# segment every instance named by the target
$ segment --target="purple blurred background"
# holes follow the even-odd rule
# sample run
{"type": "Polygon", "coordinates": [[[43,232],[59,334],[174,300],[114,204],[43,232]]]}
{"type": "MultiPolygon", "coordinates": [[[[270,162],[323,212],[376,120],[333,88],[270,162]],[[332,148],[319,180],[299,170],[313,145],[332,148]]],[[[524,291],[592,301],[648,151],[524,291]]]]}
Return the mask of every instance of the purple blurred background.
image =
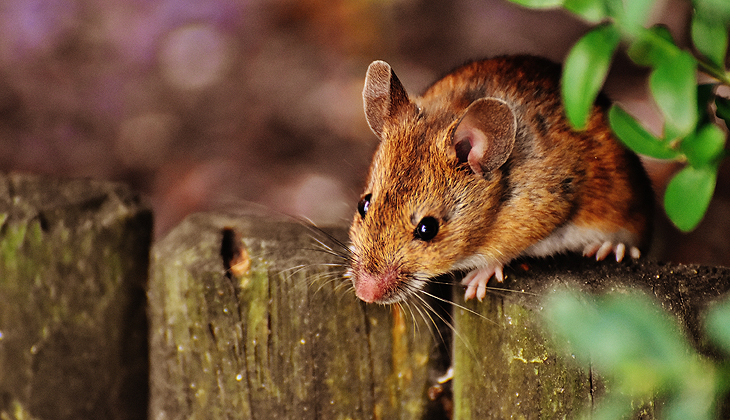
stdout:
{"type": "MultiPolygon", "coordinates": [[[[235,206],[244,201],[253,201],[280,212],[308,217],[316,222],[347,224],[353,213],[376,141],[365,123],[360,95],[366,67],[374,58],[389,61],[410,93],[417,94],[444,72],[470,59],[509,53],[531,53],[562,61],[569,48],[589,27],[563,11],[531,11],[500,0],[116,0],[5,0],[0,7],[0,170],[124,181],[143,194],[155,210],[156,236],[162,236],[191,212],[235,206]]],[[[730,189],[726,164],[710,212],[696,232],[681,236],[660,216],[654,256],[672,261],[730,265],[730,189]]],[[[617,57],[605,91],[657,132],[662,125],[654,105],[646,99],[645,70],[633,67],[624,56],[617,57]]],[[[650,21],[666,23],[682,46],[687,44],[689,2],[668,0],[655,9],[650,21]]],[[[646,161],[659,194],[675,167],[646,161]]]]}

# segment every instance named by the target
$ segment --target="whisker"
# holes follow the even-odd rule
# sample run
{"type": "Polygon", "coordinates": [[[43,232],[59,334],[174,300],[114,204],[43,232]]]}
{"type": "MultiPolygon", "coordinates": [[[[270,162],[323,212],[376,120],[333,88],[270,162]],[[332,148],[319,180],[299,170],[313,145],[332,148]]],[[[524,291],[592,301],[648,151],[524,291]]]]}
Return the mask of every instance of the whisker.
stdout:
{"type": "Polygon", "coordinates": [[[487,290],[493,292],[501,292],[510,293],[521,294],[525,294],[533,296],[538,296],[538,294],[532,292],[528,292],[523,290],[516,290],[505,288],[491,287],[487,287],[487,290]]]}
{"type": "Polygon", "coordinates": [[[420,301],[413,302],[416,310],[426,326],[427,326],[432,339],[435,343],[436,337],[433,330],[435,329],[438,333],[441,342],[445,342],[442,334],[435,321],[431,316],[429,312],[430,307],[419,300],[420,301]]]}
{"type": "Polygon", "coordinates": [[[308,249],[319,252],[322,252],[336,256],[342,257],[348,259],[350,258],[350,253],[342,251],[337,251],[330,247],[322,243],[317,239],[313,237],[309,237],[317,243],[318,247],[312,248],[308,248],[308,249]]]}
{"type": "Polygon", "coordinates": [[[413,311],[413,307],[415,307],[415,310],[423,320],[428,328],[428,324],[422,312],[422,310],[417,303],[413,306],[410,301],[406,301],[411,315],[413,327],[413,336],[414,342],[417,335],[420,331],[420,327],[418,321],[418,319],[413,311]]]}
{"type": "MultiPolygon", "coordinates": [[[[499,292],[528,294],[534,296],[538,295],[534,293],[521,290],[515,290],[502,287],[486,286],[487,291],[499,292]]],[[[437,285],[445,285],[454,284],[456,277],[452,276],[452,280],[436,280],[444,276],[440,276],[431,278],[420,279],[426,283],[437,285]]]]}
{"type": "Polygon", "coordinates": [[[420,292],[432,298],[437,300],[451,305],[457,308],[468,312],[473,315],[477,316],[485,320],[494,324],[495,325],[499,325],[498,323],[492,320],[477,312],[455,302],[447,299],[442,298],[434,294],[428,292],[422,289],[420,292]]]}
{"type": "Polygon", "coordinates": [[[426,324],[430,323],[433,327],[433,328],[429,328],[433,340],[435,341],[436,337],[433,332],[434,328],[438,335],[441,342],[446,342],[446,339],[443,335],[440,328],[438,328],[436,321],[431,315],[432,313],[436,315],[443,323],[453,330],[453,326],[442,316],[420,295],[416,294],[415,296],[418,300],[420,305],[422,305],[422,309],[420,306],[417,309],[426,324]]]}
{"type": "MultiPolygon", "coordinates": [[[[416,296],[430,310],[429,313],[433,313],[440,321],[444,323],[455,336],[459,339],[475,361],[479,363],[476,353],[468,341],[457,329],[454,325],[453,322],[448,320],[438,312],[434,310],[432,306],[426,302],[424,298],[417,293],[416,296]]],[[[429,297],[435,298],[439,301],[452,304],[454,303],[447,300],[436,296],[430,293],[421,290],[420,293],[429,297]]],[[[439,329],[438,333],[442,341],[445,340],[439,329]]],[[[429,318],[433,319],[429,314],[429,318]]]]}
{"type": "Polygon", "coordinates": [[[345,268],[348,266],[347,265],[340,263],[317,263],[315,264],[310,264],[307,266],[312,267],[330,267],[345,268]]]}
{"type": "Polygon", "coordinates": [[[282,269],[273,274],[276,276],[284,276],[287,280],[291,280],[292,277],[298,273],[306,269],[308,265],[301,264],[287,268],[282,269]]]}
{"type": "Polygon", "coordinates": [[[336,286],[335,289],[338,292],[342,291],[343,287],[347,292],[354,292],[354,287],[351,281],[343,281],[336,286]]]}
{"type": "Polygon", "coordinates": [[[340,246],[343,251],[342,252],[338,252],[318,238],[314,236],[310,235],[310,239],[316,242],[321,248],[315,248],[314,250],[327,252],[333,255],[339,255],[344,256],[349,258],[351,252],[348,248],[343,245],[340,246]]]}
{"type": "Polygon", "coordinates": [[[315,276],[323,280],[324,280],[328,283],[342,282],[346,282],[346,278],[343,276],[341,272],[337,271],[327,271],[329,272],[319,273],[315,276]]]}
{"type": "Polygon", "coordinates": [[[327,277],[321,276],[317,276],[324,281],[319,282],[321,283],[314,292],[314,295],[318,294],[322,289],[329,284],[331,284],[334,280],[334,279],[327,277]]]}
{"type": "MultiPolygon", "coordinates": [[[[341,303],[343,298],[347,296],[348,297],[353,297],[354,299],[354,293],[350,293],[353,291],[348,289],[346,293],[340,293],[342,289],[338,290],[336,288],[336,291],[339,295],[339,303],[341,303]]],[[[359,302],[358,298],[357,300],[356,298],[355,300],[359,302]]]]}
{"type": "Polygon", "coordinates": [[[304,250],[312,251],[326,254],[337,258],[345,261],[349,261],[351,257],[342,254],[324,249],[316,248],[304,248],[304,250]]]}
{"type": "Polygon", "coordinates": [[[410,317],[413,321],[414,329],[414,339],[417,333],[418,329],[417,323],[416,325],[415,321],[415,317],[411,305],[406,301],[400,301],[396,303],[396,304],[401,312],[404,314],[410,313],[410,317]],[[407,313],[406,311],[406,307],[408,311],[407,313]]]}
{"type": "MultiPolygon", "coordinates": [[[[310,220],[305,220],[307,222],[301,221],[302,225],[304,226],[314,234],[321,235],[325,237],[330,241],[350,254],[350,248],[342,241],[337,238],[333,235],[321,228],[320,228],[310,220]]],[[[319,239],[317,239],[314,235],[310,236],[321,244],[328,247],[328,245],[324,245],[319,239]]]]}
{"type": "Polygon", "coordinates": [[[439,285],[446,285],[453,284],[453,280],[435,280],[437,279],[441,277],[441,276],[437,277],[430,278],[420,279],[425,282],[425,283],[439,285]]]}

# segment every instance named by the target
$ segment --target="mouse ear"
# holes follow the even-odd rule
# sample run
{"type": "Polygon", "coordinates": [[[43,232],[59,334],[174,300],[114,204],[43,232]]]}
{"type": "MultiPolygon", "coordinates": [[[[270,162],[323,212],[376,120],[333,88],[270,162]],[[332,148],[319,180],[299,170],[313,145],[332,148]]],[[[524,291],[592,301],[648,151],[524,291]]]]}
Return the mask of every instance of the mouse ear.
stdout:
{"type": "Polygon", "coordinates": [[[408,96],[400,81],[392,70],[390,65],[383,61],[373,61],[368,68],[363,91],[363,99],[365,112],[367,121],[371,129],[378,137],[382,139],[383,127],[390,120],[394,119],[401,110],[410,103],[408,96]]]}
{"type": "Polygon", "coordinates": [[[481,174],[501,167],[510,155],[514,146],[516,131],[516,117],[510,108],[505,102],[495,98],[481,98],[470,105],[459,122],[452,138],[452,145],[460,163],[468,163],[474,173],[481,174]]]}

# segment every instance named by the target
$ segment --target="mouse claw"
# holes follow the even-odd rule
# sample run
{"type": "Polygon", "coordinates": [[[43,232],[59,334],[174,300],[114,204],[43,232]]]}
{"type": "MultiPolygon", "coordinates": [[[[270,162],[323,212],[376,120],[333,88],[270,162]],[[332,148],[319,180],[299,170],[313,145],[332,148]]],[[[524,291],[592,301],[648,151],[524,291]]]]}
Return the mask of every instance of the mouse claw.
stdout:
{"type": "Polygon", "coordinates": [[[437,383],[440,384],[444,384],[450,381],[454,378],[454,368],[452,364],[443,375],[437,378],[437,383]]]}
{"type": "Polygon", "coordinates": [[[601,245],[596,253],[595,257],[597,261],[601,261],[603,260],[612,252],[613,248],[613,244],[610,242],[606,241],[601,245]]]}
{"type": "Polygon", "coordinates": [[[630,247],[629,254],[633,259],[637,259],[641,257],[641,251],[636,247],[632,247],[634,246],[630,247]]]}
{"type": "Polygon", "coordinates": [[[494,274],[495,278],[499,283],[503,283],[504,282],[504,278],[503,269],[501,266],[497,266],[495,269],[495,273],[494,274]]]}
{"type": "MultiPolygon", "coordinates": [[[[583,255],[587,257],[594,257],[598,261],[604,260],[607,257],[612,253],[614,254],[617,262],[621,262],[625,257],[627,248],[624,243],[613,244],[611,241],[605,241],[607,242],[591,244],[584,248],[583,255]]],[[[628,248],[628,253],[631,258],[636,259],[640,258],[641,254],[640,250],[636,247],[632,246],[628,248]]]]}
{"type": "Polygon", "coordinates": [[[601,246],[600,242],[596,244],[591,244],[586,246],[583,251],[583,256],[586,257],[593,257],[601,246]]]}
{"type": "Polygon", "coordinates": [[[480,301],[482,301],[486,295],[488,281],[493,275],[498,282],[504,282],[503,265],[495,265],[474,270],[468,273],[461,282],[461,284],[467,286],[465,293],[465,300],[476,298],[480,301]]]}

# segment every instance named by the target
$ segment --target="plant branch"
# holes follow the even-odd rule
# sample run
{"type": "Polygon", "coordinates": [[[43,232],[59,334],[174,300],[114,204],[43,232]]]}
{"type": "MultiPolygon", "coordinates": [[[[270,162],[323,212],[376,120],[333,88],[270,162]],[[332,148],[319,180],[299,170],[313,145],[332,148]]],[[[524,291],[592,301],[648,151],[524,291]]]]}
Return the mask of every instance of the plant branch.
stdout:
{"type": "Polygon", "coordinates": [[[723,84],[730,86],[730,73],[724,71],[711,64],[710,64],[703,60],[696,58],[699,66],[700,70],[706,74],[714,78],[723,84]]]}

